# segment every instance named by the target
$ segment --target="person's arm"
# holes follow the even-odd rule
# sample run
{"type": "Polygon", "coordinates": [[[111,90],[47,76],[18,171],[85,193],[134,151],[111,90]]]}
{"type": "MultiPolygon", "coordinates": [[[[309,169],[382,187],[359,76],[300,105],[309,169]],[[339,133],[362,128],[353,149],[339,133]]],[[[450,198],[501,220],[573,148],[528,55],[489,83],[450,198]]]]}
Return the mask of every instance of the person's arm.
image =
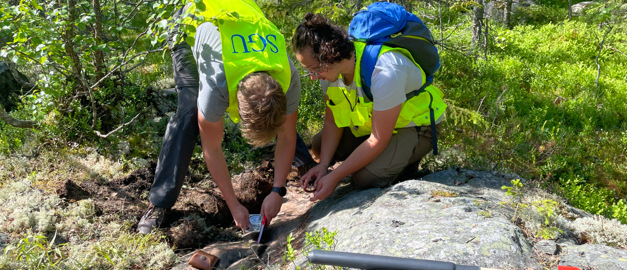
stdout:
{"type": "MultiPolygon", "coordinates": [[[[332,111],[325,105],[325,117],[323,125],[322,132],[320,155],[320,161],[318,165],[310,169],[306,174],[301,177],[300,183],[302,188],[306,189],[311,179],[320,179],[327,174],[329,165],[330,166],[342,136],[343,129],[337,127],[332,111]]],[[[325,103],[329,97],[325,95],[325,103]]],[[[315,181],[313,185],[317,187],[317,183],[315,181]]]]}
{"type": "MultiPolygon", "coordinates": [[[[292,161],[294,157],[296,141],[296,126],[298,111],[286,116],[286,120],[277,136],[277,141],[275,150],[274,165],[274,172],[273,187],[284,187],[286,184],[286,179],[291,169],[292,161]]],[[[283,203],[283,199],[277,192],[271,192],[263,201],[260,215],[266,218],[268,224],[278,214],[283,203]]]]}
{"type": "Polygon", "coordinates": [[[233,187],[221,145],[223,137],[223,118],[216,122],[209,122],[204,119],[200,110],[198,113],[198,122],[203,154],[207,167],[213,179],[222,193],[224,198],[235,221],[236,226],[244,230],[250,225],[248,210],[237,200],[233,187]]]}
{"type": "Polygon", "coordinates": [[[373,111],[372,122],[372,131],[370,137],[356,148],[346,160],[337,168],[330,173],[324,176],[317,185],[315,194],[310,200],[312,201],[325,199],[331,195],[339,182],[342,179],[364,167],[376,158],[386,147],[392,135],[396,121],[391,121],[391,119],[397,119],[401,111],[402,105],[398,105],[386,111],[373,111]]]}

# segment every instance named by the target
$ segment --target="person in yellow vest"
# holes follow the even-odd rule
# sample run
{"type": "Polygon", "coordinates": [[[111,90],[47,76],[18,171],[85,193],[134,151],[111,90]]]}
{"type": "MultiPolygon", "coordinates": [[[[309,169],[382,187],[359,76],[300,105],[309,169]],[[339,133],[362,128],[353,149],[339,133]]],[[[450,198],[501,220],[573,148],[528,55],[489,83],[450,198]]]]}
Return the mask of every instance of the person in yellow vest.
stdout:
{"type": "Polygon", "coordinates": [[[349,40],[346,30],[329,22],[322,15],[308,13],[301,24],[296,28],[292,41],[293,48],[299,62],[309,73],[312,80],[319,80],[322,88],[327,106],[322,131],[313,138],[312,151],[320,160],[318,165],[309,170],[301,179],[301,186],[305,189],[315,189],[312,201],[325,199],[331,195],[341,180],[351,175],[356,187],[360,189],[388,186],[406,169],[417,170],[417,166],[421,159],[433,149],[430,110],[430,106],[433,110],[436,129],[439,134],[439,124],[443,117],[446,105],[442,100],[443,93],[433,85],[427,87],[423,93],[407,98],[407,94],[421,87],[426,81],[424,73],[405,49],[393,49],[384,46],[377,60],[372,77],[371,92],[374,100],[369,100],[364,93],[359,74],[360,60],[365,44],[349,40]],[[343,162],[331,172],[327,169],[337,161],[343,162]],[[313,180],[313,188],[309,186],[313,180]]]}
{"type": "Polygon", "coordinates": [[[267,224],[279,213],[286,191],[286,179],[292,165],[303,167],[314,162],[296,130],[297,113],[301,89],[298,71],[288,57],[284,38],[275,26],[267,20],[253,0],[204,0],[199,2],[191,1],[172,17],[179,23],[168,39],[171,44],[175,83],[178,94],[178,106],[176,114],[170,119],[166,132],[149,197],[152,206],[145,212],[138,225],[139,232],[146,234],[159,227],[167,212],[175,203],[180,191],[199,134],[201,141],[203,156],[213,179],[221,191],[235,222],[236,226],[244,230],[250,226],[248,210],[236,198],[222,148],[224,118],[226,114],[236,123],[240,123],[243,136],[253,145],[262,146],[276,138],[273,190],[263,201],[260,215],[267,217],[267,224]],[[186,36],[183,40],[193,40],[193,47],[185,41],[177,43],[173,39],[179,31],[186,36]]]}

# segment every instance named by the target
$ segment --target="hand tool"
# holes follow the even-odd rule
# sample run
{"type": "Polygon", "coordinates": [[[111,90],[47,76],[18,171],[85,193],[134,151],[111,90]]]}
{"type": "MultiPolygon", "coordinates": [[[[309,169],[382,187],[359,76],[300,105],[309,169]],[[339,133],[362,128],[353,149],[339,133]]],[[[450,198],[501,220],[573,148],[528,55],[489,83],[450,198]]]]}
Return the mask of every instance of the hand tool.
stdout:
{"type": "Polygon", "coordinates": [[[266,218],[264,215],[260,229],[259,234],[257,241],[257,243],[260,243],[260,238],[261,240],[262,235],[266,222],[266,218]]]}

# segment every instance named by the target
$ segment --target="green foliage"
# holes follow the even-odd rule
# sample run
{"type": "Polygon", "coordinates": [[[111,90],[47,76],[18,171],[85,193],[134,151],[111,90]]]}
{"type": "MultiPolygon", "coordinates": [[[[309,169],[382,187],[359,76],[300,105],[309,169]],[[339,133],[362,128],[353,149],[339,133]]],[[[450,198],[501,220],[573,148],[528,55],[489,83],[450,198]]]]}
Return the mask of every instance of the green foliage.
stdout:
{"type": "MultiPolygon", "coordinates": [[[[241,132],[238,125],[232,122],[229,117],[224,120],[225,126],[224,136],[222,144],[222,148],[231,174],[233,175],[243,171],[251,166],[250,162],[258,163],[268,152],[264,147],[253,147],[241,136],[241,132]]],[[[202,154],[200,149],[197,150],[198,155],[202,154]]],[[[196,158],[201,158],[200,155],[196,158]]]]}
{"type": "Polygon", "coordinates": [[[300,103],[298,112],[299,120],[297,123],[297,129],[301,134],[303,136],[307,137],[320,131],[323,123],[325,106],[323,94],[318,83],[314,82],[305,77],[301,82],[302,86],[300,103]]]}
{"type": "MultiPolygon", "coordinates": [[[[290,233],[287,238],[286,250],[283,256],[284,261],[294,263],[296,259],[297,254],[292,244],[292,242],[294,239],[292,233],[290,233]]],[[[296,269],[300,269],[300,267],[296,266],[296,269]]]]}
{"type": "MultiPolygon", "coordinates": [[[[98,40],[93,27],[98,21],[91,1],[76,0],[76,19],[72,19],[70,5],[47,1],[22,1],[17,6],[0,0],[0,58],[15,61],[38,87],[27,90],[11,115],[16,118],[36,120],[41,124],[34,130],[17,129],[0,121],[0,197],[6,212],[0,218],[3,228],[18,236],[10,245],[26,247],[19,239],[28,239],[31,247],[39,240],[42,247],[32,248],[29,257],[50,256],[45,265],[49,268],[62,257],[54,257],[54,248],[79,256],[57,263],[65,268],[131,268],[135,264],[150,268],[166,268],[172,252],[157,238],[116,237],[97,233],[121,228],[108,223],[106,228],[93,229],[98,220],[87,201],[68,208],[56,197],[48,197],[36,191],[52,182],[67,178],[61,171],[73,172],[71,165],[56,164],[64,155],[50,155],[44,150],[79,149],[89,146],[121,162],[96,163],[92,154],[77,153],[94,163],[73,165],[101,167],[88,174],[79,173],[77,179],[110,178],[106,166],[134,166],[139,158],[156,158],[168,118],[154,111],[148,87],[171,87],[171,65],[167,52],[147,53],[159,49],[172,25],[167,19],[183,2],[179,0],[152,2],[102,2],[103,36],[98,40]],[[69,234],[67,246],[55,246],[34,236],[77,230],[80,223],[79,237],[97,239],[94,243],[81,245],[69,234]],[[107,139],[96,137],[94,131],[107,132],[138,115],[137,120],[107,139]],[[94,63],[98,52],[104,53],[106,78],[100,81],[94,63]],[[33,156],[59,167],[47,170],[28,160],[33,156]],[[136,262],[134,258],[153,258],[144,254],[158,254],[164,263],[136,262]],[[26,189],[13,185],[15,179],[30,179],[26,189]],[[76,32],[69,40],[63,35],[70,28],[76,32]],[[78,61],[70,57],[69,44],[77,54],[78,61]],[[115,153],[126,145],[129,152],[115,153]],[[155,253],[148,246],[159,247],[155,253]]],[[[429,25],[439,43],[442,61],[434,83],[446,93],[449,107],[439,142],[442,152],[451,151],[457,156],[444,162],[438,157],[427,156],[422,165],[437,170],[454,165],[468,168],[514,172],[555,188],[576,207],[627,223],[626,185],[627,143],[627,79],[624,1],[612,0],[593,5],[580,16],[567,21],[566,0],[542,0],[539,5],[518,8],[512,17],[513,29],[503,29],[490,18],[487,56],[483,59],[466,54],[466,48],[470,41],[470,13],[453,5],[412,1],[403,1],[429,25]]],[[[337,1],[259,0],[259,6],[290,42],[293,30],[306,12],[320,12],[346,27],[352,14],[361,8],[354,3],[337,1]]],[[[552,221],[557,207],[549,201],[526,202],[519,184],[512,183],[511,191],[506,189],[517,218],[540,219],[536,236],[550,238],[559,232],[552,221]]],[[[318,132],[322,124],[324,103],[318,83],[303,78],[298,129],[306,139],[318,132]]],[[[234,125],[227,124],[224,147],[230,170],[235,173],[259,159],[264,151],[250,147],[241,137],[234,125]]],[[[624,247],[624,231],[608,232],[581,229],[587,233],[595,233],[595,241],[624,247]]],[[[12,254],[10,268],[36,268],[37,264],[22,265],[12,254]]],[[[194,167],[206,167],[198,150],[193,161],[194,167]]],[[[312,242],[327,245],[323,236],[310,235],[312,242]]],[[[474,2],[465,2],[466,10],[474,2]]],[[[288,237],[288,254],[292,243],[288,237]]]]}
{"type": "Polygon", "coordinates": [[[614,218],[626,224],[627,224],[627,204],[625,203],[625,199],[617,199],[614,192],[608,189],[599,187],[593,184],[587,183],[580,177],[574,177],[576,178],[560,179],[561,187],[561,191],[564,197],[568,199],[572,204],[594,214],[614,218]]]}
{"type": "Polygon", "coordinates": [[[627,15],[627,8],[623,5],[625,5],[624,1],[618,0],[611,0],[598,3],[594,3],[588,7],[587,7],[581,12],[583,13],[582,20],[601,26],[608,27],[616,27],[618,31],[622,31],[619,29],[624,29],[625,26],[621,24],[626,20],[625,15],[627,15]]]}
{"type": "Polygon", "coordinates": [[[519,225],[533,227],[533,224],[539,222],[534,218],[537,214],[540,219],[540,226],[536,230],[536,235],[544,239],[553,239],[563,232],[556,225],[557,215],[556,211],[559,205],[557,201],[550,199],[544,199],[527,202],[527,199],[524,194],[523,186],[519,179],[514,180],[511,180],[512,186],[502,186],[502,188],[510,199],[510,203],[502,203],[507,204],[514,208],[514,214],[512,218],[512,221],[519,225]],[[533,209],[533,211],[528,210],[533,209]]]}
{"type": "Polygon", "coordinates": [[[454,1],[452,5],[448,8],[452,11],[457,12],[468,12],[472,11],[473,8],[478,8],[482,7],[481,5],[474,1],[463,1],[457,0],[459,1],[454,1]]]}
{"type": "Polygon", "coordinates": [[[3,130],[0,133],[0,155],[7,155],[15,152],[21,149],[23,139],[26,137],[27,130],[13,127],[9,125],[2,121],[0,121],[0,130],[3,130]]]}
{"type": "Polygon", "coordinates": [[[347,11],[341,6],[341,2],[331,5],[327,6],[323,6],[315,10],[314,13],[318,13],[323,15],[335,23],[341,25],[349,25],[352,18],[351,16],[347,16],[347,11]]]}
{"type": "MultiPolygon", "coordinates": [[[[99,10],[93,5],[97,1],[72,0],[61,6],[55,1],[21,1],[18,5],[0,4],[1,14],[3,22],[0,37],[5,37],[7,44],[0,43],[0,58],[12,61],[27,73],[36,86],[20,98],[21,105],[14,114],[40,123],[40,129],[19,134],[10,141],[0,137],[0,153],[18,149],[30,133],[35,133],[38,139],[61,138],[66,141],[81,142],[97,141],[94,131],[105,133],[128,121],[138,114],[150,113],[152,97],[146,93],[146,87],[160,75],[138,76],[134,74],[143,73],[147,69],[134,70],[148,59],[146,51],[156,48],[143,41],[153,38],[163,37],[163,33],[152,35],[151,30],[163,16],[167,17],[179,1],[163,1],[159,4],[102,2],[99,10]],[[96,36],[96,26],[101,28],[96,36]]],[[[12,132],[10,127],[0,127],[8,132],[12,132]]],[[[151,58],[156,62],[163,62],[163,59],[151,58]]]]}
{"type": "Polygon", "coordinates": [[[549,199],[534,201],[533,205],[536,207],[536,211],[540,214],[544,221],[541,227],[538,231],[537,235],[544,239],[554,239],[559,234],[563,231],[555,226],[557,215],[555,211],[559,205],[556,201],[549,199]]]}
{"type": "Polygon", "coordinates": [[[60,264],[67,256],[67,251],[64,244],[58,245],[54,244],[56,237],[56,233],[50,242],[44,235],[37,235],[21,239],[14,245],[7,246],[4,250],[4,259],[0,261],[0,268],[19,268],[23,267],[29,269],[62,269],[60,264]]]}
{"type": "Polygon", "coordinates": [[[506,195],[510,197],[510,203],[514,210],[514,214],[512,218],[513,221],[517,221],[521,214],[523,210],[530,205],[523,203],[524,194],[522,188],[523,186],[519,179],[514,179],[516,180],[511,180],[512,185],[511,187],[507,186],[502,186],[502,189],[506,191],[506,195]]]}
{"type": "Polygon", "coordinates": [[[480,210],[482,211],[478,211],[477,214],[483,216],[487,218],[492,218],[493,216],[493,214],[491,210],[480,210]]]}
{"type": "Polygon", "coordinates": [[[324,250],[331,251],[335,249],[335,236],[337,233],[337,231],[329,232],[324,226],[321,231],[306,232],[306,245],[310,251],[314,249],[324,250]]]}
{"type": "Polygon", "coordinates": [[[533,5],[527,7],[523,6],[516,8],[512,15],[512,23],[515,24],[523,25],[527,24],[532,25],[541,25],[551,23],[556,23],[562,21],[567,18],[567,13],[565,7],[557,6],[533,5]]]}
{"type": "MultiPolygon", "coordinates": [[[[618,179],[625,179],[627,172],[624,167],[616,164],[626,164],[624,136],[627,125],[624,113],[627,109],[627,74],[624,63],[625,55],[614,50],[603,50],[600,54],[600,73],[599,87],[594,86],[598,70],[594,59],[599,53],[599,45],[606,30],[578,20],[547,24],[516,26],[512,30],[496,28],[492,33],[495,38],[487,60],[478,60],[445,50],[442,54],[444,64],[436,79],[436,84],[447,93],[448,100],[454,101],[451,115],[456,132],[444,132],[442,143],[460,150],[468,156],[464,160],[466,167],[510,170],[529,178],[536,178],[551,183],[566,183],[558,180],[580,178],[584,182],[602,187],[615,187],[614,197],[621,197],[627,194],[627,187],[618,179]],[[480,116],[472,118],[469,112],[475,112],[480,116]],[[470,119],[484,119],[475,122],[470,119]]],[[[613,31],[607,35],[605,46],[612,46],[622,53],[627,49],[624,37],[613,31]]],[[[579,208],[596,212],[595,208],[612,208],[611,204],[595,206],[574,200],[570,202],[579,208]]],[[[593,198],[591,189],[585,189],[579,198],[593,198]]],[[[612,213],[605,211],[607,216],[612,217],[612,213]]],[[[625,27],[621,24],[614,27],[625,27]]]]}
{"type": "MultiPolygon", "coordinates": [[[[332,251],[335,249],[335,236],[337,233],[337,231],[330,232],[324,226],[321,231],[306,232],[305,241],[305,246],[302,251],[303,253],[307,254],[315,249],[321,250],[332,251]]],[[[286,250],[284,254],[283,258],[286,262],[295,264],[296,257],[299,252],[293,247],[292,242],[294,239],[291,233],[287,236],[287,243],[286,250]]],[[[324,266],[315,266],[308,262],[307,263],[307,269],[325,269],[324,266]]],[[[301,269],[301,267],[295,265],[296,269],[301,269]]],[[[337,267],[337,269],[342,269],[341,267],[337,267]]]]}

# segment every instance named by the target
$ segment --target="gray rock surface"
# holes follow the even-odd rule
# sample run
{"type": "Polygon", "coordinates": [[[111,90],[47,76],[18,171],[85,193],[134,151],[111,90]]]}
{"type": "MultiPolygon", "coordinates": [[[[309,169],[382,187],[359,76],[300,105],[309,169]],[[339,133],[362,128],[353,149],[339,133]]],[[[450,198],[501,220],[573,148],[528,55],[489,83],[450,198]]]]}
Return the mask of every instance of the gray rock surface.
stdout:
{"type": "MultiPolygon", "coordinates": [[[[410,180],[398,184],[385,190],[375,189],[352,193],[342,198],[335,197],[320,203],[311,210],[310,221],[307,231],[317,231],[324,227],[331,231],[337,231],[336,240],[336,251],[340,251],[450,262],[457,264],[506,269],[540,268],[531,245],[526,240],[520,228],[510,222],[504,213],[500,213],[499,207],[491,206],[493,214],[489,217],[479,214],[486,206],[498,203],[499,196],[493,188],[472,189],[467,186],[460,187],[426,181],[410,180]],[[438,193],[447,194],[457,193],[458,197],[435,197],[438,193]]],[[[507,183],[503,177],[499,187],[507,183]]]]}
{"type": "Polygon", "coordinates": [[[595,3],[594,1],[585,1],[572,5],[571,8],[573,14],[578,15],[582,13],[587,7],[595,3]]]}
{"type": "MultiPolygon", "coordinates": [[[[449,262],[459,265],[468,265],[500,269],[542,269],[549,265],[546,260],[559,261],[559,265],[577,266],[581,269],[627,269],[627,251],[607,246],[586,244],[578,246],[576,237],[566,237],[570,231],[566,223],[571,222],[565,219],[559,241],[543,241],[525,234],[519,225],[512,223],[513,210],[502,203],[510,200],[501,187],[505,185],[511,186],[511,180],[521,178],[515,175],[461,170],[447,170],[426,176],[422,179],[404,181],[386,189],[352,190],[350,185],[339,188],[333,196],[312,206],[305,231],[310,232],[321,231],[323,227],[336,234],[334,251],[347,252],[449,262]]],[[[296,266],[306,267],[306,260],[304,255],[296,261],[296,266]]],[[[582,217],[576,212],[570,212],[570,218],[582,217]]]]}
{"type": "Polygon", "coordinates": [[[550,255],[554,255],[558,253],[559,252],[559,248],[556,242],[552,240],[541,240],[534,245],[534,248],[540,252],[542,252],[545,254],[550,255]]]}
{"type": "Polygon", "coordinates": [[[595,269],[610,270],[627,269],[627,251],[601,245],[590,244],[578,245],[565,244],[561,246],[562,250],[559,257],[559,265],[571,266],[575,266],[581,269],[595,269]]]}

